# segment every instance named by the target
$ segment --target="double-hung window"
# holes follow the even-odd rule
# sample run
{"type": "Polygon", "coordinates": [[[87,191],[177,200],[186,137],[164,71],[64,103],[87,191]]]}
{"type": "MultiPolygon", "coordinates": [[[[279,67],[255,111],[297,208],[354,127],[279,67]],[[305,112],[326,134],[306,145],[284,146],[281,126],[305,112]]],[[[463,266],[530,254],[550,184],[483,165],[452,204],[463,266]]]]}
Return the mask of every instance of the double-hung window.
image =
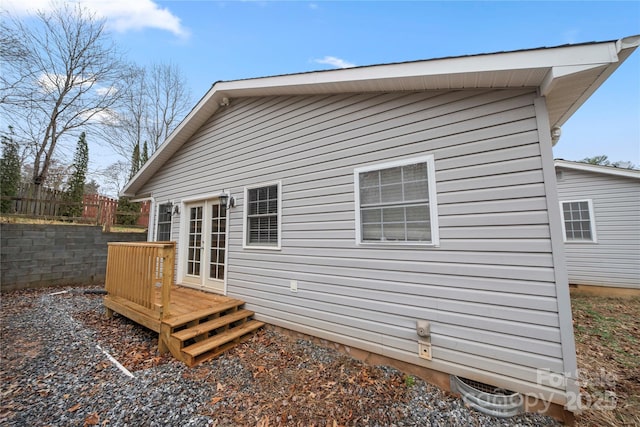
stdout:
{"type": "Polygon", "coordinates": [[[277,182],[254,187],[249,187],[245,188],[245,209],[244,242],[244,247],[260,247],[270,249],[280,249],[280,243],[281,230],[280,221],[281,191],[281,184],[277,182]]]}
{"type": "Polygon", "coordinates": [[[166,203],[164,204],[160,204],[158,209],[156,241],[171,241],[172,210],[173,207],[171,203],[166,203]]]}
{"type": "Polygon", "coordinates": [[[354,174],[356,202],[356,237],[358,243],[377,243],[418,244],[435,246],[439,244],[435,182],[434,158],[431,154],[417,158],[369,166],[355,169],[354,174]]]}
{"type": "Polygon", "coordinates": [[[564,240],[568,242],[596,242],[596,234],[592,200],[572,200],[570,201],[562,201],[561,206],[564,234],[564,240]]]}

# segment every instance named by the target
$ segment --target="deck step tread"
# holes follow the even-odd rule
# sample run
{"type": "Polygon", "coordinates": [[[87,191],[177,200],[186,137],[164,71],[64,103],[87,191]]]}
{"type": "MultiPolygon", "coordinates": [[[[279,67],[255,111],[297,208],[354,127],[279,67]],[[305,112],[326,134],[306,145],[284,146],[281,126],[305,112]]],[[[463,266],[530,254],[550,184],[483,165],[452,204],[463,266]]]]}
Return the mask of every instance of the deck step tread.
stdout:
{"type": "Polygon", "coordinates": [[[185,363],[190,367],[192,367],[203,362],[216,358],[227,351],[233,348],[241,343],[246,341],[251,338],[251,334],[245,334],[243,336],[225,344],[219,347],[214,350],[206,352],[195,357],[188,357],[185,363]]]}
{"type": "Polygon", "coordinates": [[[204,340],[188,346],[182,349],[182,352],[186,353],[189,357],[195,358],[202,354],[215,349],[229,342],[264,326],[264,322],[255,320],[251,320],[241,325],[233,328],[204,340]]]}
{"type": "Polygon", "coordinates": [[[235,307],[239,307],[245,303],[241,300],[231,299],[231,300],[211,307],[180,315],[163,319],[163,322],[173,328],[184,325],[194,320],[199,319],[228,310],[235,307]]]}
{"type": "Polygon", "coordinates": [[[173,333],[172,337],[181,341],[185,341],[192,338],[197,337],[197,336],[225,326],[237,321],[253,316],[254,312],[244,309],[237,310],[238,311],[224,315],[212,320],[206,321],[192,327],[173,333]]]}

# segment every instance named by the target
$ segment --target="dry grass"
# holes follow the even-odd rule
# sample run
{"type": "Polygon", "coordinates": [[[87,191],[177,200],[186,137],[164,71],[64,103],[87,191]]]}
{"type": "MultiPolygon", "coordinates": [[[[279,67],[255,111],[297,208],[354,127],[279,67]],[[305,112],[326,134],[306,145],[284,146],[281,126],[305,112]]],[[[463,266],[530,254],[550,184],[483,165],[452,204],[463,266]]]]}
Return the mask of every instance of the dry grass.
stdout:
{"type": "MultiPolygon", "coordinates": [[[[8,215],[2,215],[0,218],[0,223],[30,224],[46,224],[69,225],[78,225],[95,226],[95,222],[88,222],[66,221],[55,218],[35,218],[18,216],[8,215]]],[[[146,227],[134,226],[115,225],[110,227],[109,232],[120,232],[124,233],[139,232],[141,233],[146,232],[146,227]]]]}
{"type": "Polygon", "coordinates": [[[572,295],[572,306],[580,382],[585,411],[577,417],[576,426],[640,426],[640,298],[614,298],[595,296],[572,295]]]}
{"type": "Polygon", "coordinates": [[[22,216],[6,215],[2,215],[0,218],[0,223],[32,224],[47,224],[70,225],[96,225],[92,223],[75,223],[71,221],[65,221],[55,218],[42,217],[36,218],[22,216]]]}

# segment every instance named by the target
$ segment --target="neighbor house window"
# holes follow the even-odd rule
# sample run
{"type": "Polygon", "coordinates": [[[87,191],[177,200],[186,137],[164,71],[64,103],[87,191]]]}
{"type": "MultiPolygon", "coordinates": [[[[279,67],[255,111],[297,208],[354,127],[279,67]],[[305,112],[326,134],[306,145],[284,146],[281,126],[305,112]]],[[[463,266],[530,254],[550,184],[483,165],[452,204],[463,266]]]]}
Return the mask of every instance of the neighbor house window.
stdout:
{"type": "Polygon", "coordinates": [[[244,229],[245,238],[244,242],[246,247],[261,247],[273,249],[278,249],[280,246],[280,235],[281,231],[280,222],[281,187],[280,183],[272,183],[257,187],[249,187],[245,189],[245,209],[246,215],[244,229]]]}
{"type": "Polygon", "coordinates": [[[434,160],[432,154],[418,158],[358,168],[354,172],[356,194],[356,231],[358,243],[395,243],[437,245],[439,243],[437,221],[434,160]]]}
{"type": "Polygon", "coordinates": [[[172,208],[172,203],[159,204],[157,227],[156,241],[167,241],[171,240],[172,208]]]}
{"type": "Polygon", "coordinates": [[[596,235],[592,201],[590,200],[575,200],[571,201],[561,201],[564,233],[564,237],[565,241],[578,242],[596,242],[596,235]]]}

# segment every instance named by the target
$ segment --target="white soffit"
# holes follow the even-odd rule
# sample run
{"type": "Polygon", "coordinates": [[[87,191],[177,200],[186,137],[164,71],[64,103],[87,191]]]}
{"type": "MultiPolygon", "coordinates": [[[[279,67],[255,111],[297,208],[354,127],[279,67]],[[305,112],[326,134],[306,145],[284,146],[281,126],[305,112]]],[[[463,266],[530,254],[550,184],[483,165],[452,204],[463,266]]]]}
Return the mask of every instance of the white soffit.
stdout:
{"type": "Polygon", "coordinates": [[[232,99],[242,97],[375,92],[470,89],[491,88],[498,89],[532,87],[546,97],[551,126],[558,126],[564,123],[608,77],[637,47],[640,42],[640,35],[614,41],[457,57],[294,74],[230,81],[217,82],[213,86],[124,188],[121,195],[134,196],[142,187],[179,148],[217,111],[223,98],[232,99]]]}

